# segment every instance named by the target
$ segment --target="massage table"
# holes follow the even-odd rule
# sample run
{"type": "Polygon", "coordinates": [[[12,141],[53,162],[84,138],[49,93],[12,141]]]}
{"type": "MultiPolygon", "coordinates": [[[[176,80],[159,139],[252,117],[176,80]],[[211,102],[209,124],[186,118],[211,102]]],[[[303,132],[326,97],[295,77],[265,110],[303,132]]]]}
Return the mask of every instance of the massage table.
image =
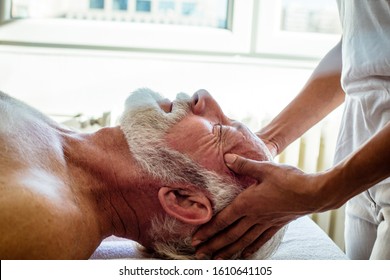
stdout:
{"type": "MultiPolygon", "coordinates": [[[[326,235],[324,231],[307,216],[304,216],[290,223],[288,227],[283,240],[279,248],[271,258],[273,260],[346,260],[347,258],[344,252],[326,235]]],[[[104,240],[91,257],[91,259],[144,259],[144,258],[137,249],[137,243],[128,239],[118,238],[113,236],[104,240]]]]}

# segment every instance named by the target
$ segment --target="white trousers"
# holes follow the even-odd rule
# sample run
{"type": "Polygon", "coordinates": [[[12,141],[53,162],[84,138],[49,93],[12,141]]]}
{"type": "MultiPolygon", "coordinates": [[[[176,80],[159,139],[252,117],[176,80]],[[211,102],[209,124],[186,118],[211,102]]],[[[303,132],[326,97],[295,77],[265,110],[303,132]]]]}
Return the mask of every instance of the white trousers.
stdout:
{"type": "Polygon", "coordinates": [[[353,198],[347,203],[346,212],[345,234],[346,254],[351,259],[390,259],[390,184],[377,185],[353,198]]]}

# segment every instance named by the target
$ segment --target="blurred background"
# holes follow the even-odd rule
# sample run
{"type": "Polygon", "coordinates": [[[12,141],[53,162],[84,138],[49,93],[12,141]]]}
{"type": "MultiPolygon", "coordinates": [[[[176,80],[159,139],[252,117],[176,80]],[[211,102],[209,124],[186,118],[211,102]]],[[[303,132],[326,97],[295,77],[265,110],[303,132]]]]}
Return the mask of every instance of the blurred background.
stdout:
{"type": "MultiPolygon", "coordinates": [[[[148,87],[172,99],[180,92],[191,94],[201,88],[207,89],[219,103],[227,116],[244,122],[253,130],[257,130],[264,125],[289,103],[303,86],[320,59],[340,40],[341,31],[336,2],[331,0],[96,0],[0,0],[0,90],[24,101],[60,122],[77,129],[91,131],[103,126],[114,125],[123,107],[123,103],[130,92],[140,87],[148,87]]],[[[284,153],[277,157],[277,161],[295,165],[307,172],[316,172],[329,168],[332,164],[335,143],[341,112],[339,108],[289,147],[284,153]]],[[[339,210],[313,215],[313,220],[344,250],[343,232],[344,211],[342,206],[339,210]]]]}

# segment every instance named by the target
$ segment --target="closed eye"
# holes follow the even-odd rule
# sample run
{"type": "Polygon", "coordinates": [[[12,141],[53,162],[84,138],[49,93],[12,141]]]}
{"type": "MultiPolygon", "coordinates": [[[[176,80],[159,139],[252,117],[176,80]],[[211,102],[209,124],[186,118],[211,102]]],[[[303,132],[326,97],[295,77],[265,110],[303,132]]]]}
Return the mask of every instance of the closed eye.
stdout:
{"type": "Polygon", "coordinates": [[[220,136],[222,135],[222,131],[223,125],[222,124],[218,124],[219,128],[219,132],[220,136]]]}

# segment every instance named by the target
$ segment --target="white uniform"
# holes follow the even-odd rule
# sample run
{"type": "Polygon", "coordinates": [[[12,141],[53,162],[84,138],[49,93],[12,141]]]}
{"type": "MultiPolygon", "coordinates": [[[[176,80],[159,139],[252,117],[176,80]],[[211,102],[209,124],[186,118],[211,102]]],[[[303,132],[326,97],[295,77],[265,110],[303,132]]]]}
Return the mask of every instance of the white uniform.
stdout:
{"type": "MultiPolygon", "coordinates": [[[[359,147],[372,136],[383,128],[390,121],[390,0],[337,0],[343,29],[342,57],[343,61],[342,80],[342,85],[346,95],[345,109],[338,139],[335,162],[339,162],[359,147]]],[[[353,259],[390,259],[390,177],[375,186],[350,200],[347,204],[346,213],[346,225],[345,234],[347,255],[353,259]]]]}

